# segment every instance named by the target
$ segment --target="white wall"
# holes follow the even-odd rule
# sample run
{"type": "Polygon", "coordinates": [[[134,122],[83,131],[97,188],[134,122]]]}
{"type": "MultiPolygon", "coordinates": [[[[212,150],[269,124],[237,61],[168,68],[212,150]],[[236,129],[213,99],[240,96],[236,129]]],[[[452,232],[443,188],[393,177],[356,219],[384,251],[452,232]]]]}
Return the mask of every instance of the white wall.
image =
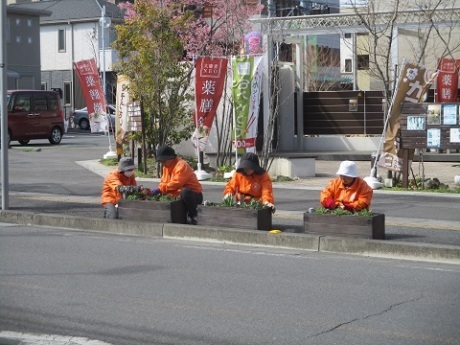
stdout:
{"type": "MultiPolygon", "coordinates": [[[[72,62],[86,59],[95,58],[98,64],[99,58],[98,35],[97,31],[99,27],[97,22],[89,23],[67,24],[41,26],[41,55],[42,71],[63,70],[69,70],[73,69],[72,62]],[[58,30],[64,29],[66,38],[66,47],[65,52],[58,52],[58,30]]],[[[111,70],[111,64],[109,59],[111,58],[111,52],[106,52],[106,70],[111,70]]]]}

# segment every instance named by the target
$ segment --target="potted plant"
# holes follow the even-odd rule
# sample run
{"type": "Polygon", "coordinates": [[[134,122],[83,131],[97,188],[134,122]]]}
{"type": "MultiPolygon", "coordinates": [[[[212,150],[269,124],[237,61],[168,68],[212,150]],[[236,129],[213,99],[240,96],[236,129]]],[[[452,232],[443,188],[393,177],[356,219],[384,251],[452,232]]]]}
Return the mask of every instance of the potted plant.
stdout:
{"type": "Polygon", "coordinates": [[[251,200],[249,203],[238,203],[232,198],[227,198],[221,203],[214,203],[206,201],[201,205],[198,206],[199,225],[203,225],[229,227],[245,229],[260,230],[271,230],[272,226],[272,209],[262,205],[260,201],[251,200]]]}
{"type": "Polygon", "coordinates": [[[134,192],[128,193],[123,199],[119,200],[118,207],[119,219],[145,221],[163,223],[174,223],[187,224],[187,218],[185,204],[181,200],[165,195],[151,196],[149,188],[147,188],[139,192],[134,192]]]}
{"type": "Polygon", "coordinates": [[[306,234],[325,235],[374,239],[385,239],[385,218],[384,214],[378,214],[371,211],[365,210],[353,213],[339,208],[334,210],[329,210],[323,207],[304,213],[304,230],[306,234]]]}

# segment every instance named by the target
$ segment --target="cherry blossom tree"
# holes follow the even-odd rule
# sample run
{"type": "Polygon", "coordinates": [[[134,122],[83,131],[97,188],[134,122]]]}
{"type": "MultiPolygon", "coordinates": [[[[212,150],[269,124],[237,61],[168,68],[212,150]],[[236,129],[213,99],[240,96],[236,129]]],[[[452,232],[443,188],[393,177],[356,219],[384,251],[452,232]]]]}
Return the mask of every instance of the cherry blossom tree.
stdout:
{"type": "MultiPolygon", "coordinates": [[[[188,112],[184,109],[189,109],[189,100],[184,95],[191,91],[191,80],[194,58],[198,56],[224,56],[229,58],[233,55],[237,55],[241,51],[244,35],[253,30],[249,18],[260,13],[263,7],[258,1],[244,0],[185,0],[179,2],[175,0],[136,0],[134,4],[128,3],[123,3],[119,5],[126,13],[125,17],[126,21],[121,27],[131,26],[130,30],[125,30],[121,37],[120,32],[115,49],[120,49],[124,41],[133,42],[123,47],[125,53],[120,55],[125,61],[124,68],[130,70],[137,66],[137,73],[131,72],[131,77],[137,76],[138,92],[142,89],[146,110],[151,108],[149,95],[161,93],[151,78],[144,75],[150,70],[160,74],[165,70],[158,67],[158,60],[170,62],[180,67],[182,72],[180,80],[182,96],[174,98],[178,103],[176,107],[181,107],[183,114],[188,112]],[[183,54],[180,60],[176,54],[173,59],[163,57],[167,51],[158,46],[158,32],[153,29],[158,26],[156,15],[148,19],[155,10],[161,12],[163,17],[161,22],[166,24],[163,29],[176,35],[172,38],[182,49],[183,54]]],[[[226,159],[230,160],[231,152],[232,113],[233,109],[230,95],[225,87],[222,105],[220,112],[216,118],[215,125],[217,133],[217,151],[222,157],[218,164],[223,165],[226,159]]],[[[165,131],[153,135],[152,143],[160,144],[171,140],[170,136],[172,132],[165,131]]],[[[168,113],[168,118],[175,117],[174,113],[168,113]]],[[[176,139],[183,139],[183,136],[176,136],[176,139]]],[[[193,117],[189,114],[190,125],[193,117]]],[[[150,101],[159,102],[159,98],[150,101]]],[[[119,72],[124,72],[122,67],[119,72]]]]}

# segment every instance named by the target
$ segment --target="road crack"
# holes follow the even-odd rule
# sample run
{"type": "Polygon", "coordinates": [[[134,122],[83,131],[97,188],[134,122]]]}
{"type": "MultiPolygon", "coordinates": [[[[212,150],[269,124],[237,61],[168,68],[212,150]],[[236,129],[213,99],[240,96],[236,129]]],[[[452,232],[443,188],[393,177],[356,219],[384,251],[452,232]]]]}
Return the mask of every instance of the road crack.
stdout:
{"type": "Polygon", "coordinates": [[[351,324],[357,321],[360,321],[384,314],[390,311],[394,308],[400,306],[404,304],[415,302],[423,298],[423,296],[420,296],[410,300],[404,301],[390,305],[388,308],[382,311],[376,313],[370,314],[364,317],[358,318],[353,319],[349,321],[341,323],[333,327],[318,333],[312,335],[307,337],[307,339],[313,338],[316,337],[332,332],[341,327],[347,325],[351,324]]]}

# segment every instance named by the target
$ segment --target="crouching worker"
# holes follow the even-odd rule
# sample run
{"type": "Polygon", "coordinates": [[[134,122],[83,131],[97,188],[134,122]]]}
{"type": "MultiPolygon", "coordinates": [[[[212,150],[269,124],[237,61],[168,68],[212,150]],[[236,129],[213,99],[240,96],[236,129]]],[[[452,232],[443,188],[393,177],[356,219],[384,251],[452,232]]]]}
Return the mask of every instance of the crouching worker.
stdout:
{"type": "Polygon", "coordinates": [[[136,167],[132,158],[128,157],[122,157],[119,162],[118,168],[108,174],[104,181],[101,192],[101,202],[104,207],[104,218],[113,219],[118,219],[118,201],[123,198],[123,194],[129,190],[132,191],[137,191],[142,190],[142,186],[137,186],[134,171],[136,167]]]}
{"type": "Polygon", "coordinates": [[[197,225],[197,205],[203,203],[202,187],[197,178],[194,171],[187,162],[177,156],[173,148],[165,145],[158,148],[156,155],[156,161],[161,162],[162,168],[162,173],[159,185],[151,191],[151,195],[169,195],[173,197],[179,197],[184,202],[191,224],[197,225]]]}
{"type": "Polygon", "coordinates": [[[369,209],[373,195],[373,190],[358,174],[355,162],[349,161],[347,160],[342,162],[337,172],[338,177],[330,181],[328,185],[322,190],[320,197],[320,203],[324,207],[332,210],[337,208],[341,208],[352,212],[359,211],[363,209],[369,209]]]}
{"type": "Polygon", "coordinates": [[[253,199],[257,201],[261,201],[263,205],[272,208],[272,212],[275,212],[273,191],[271,179],[268,174],[259,164],[258,156],[254,153],[246,153],[241,158],[237,169],[234,175],[227,183],[223,193],[225,198],[231,198],[236,197],[237,201],[248,203],[253,199]]]}

